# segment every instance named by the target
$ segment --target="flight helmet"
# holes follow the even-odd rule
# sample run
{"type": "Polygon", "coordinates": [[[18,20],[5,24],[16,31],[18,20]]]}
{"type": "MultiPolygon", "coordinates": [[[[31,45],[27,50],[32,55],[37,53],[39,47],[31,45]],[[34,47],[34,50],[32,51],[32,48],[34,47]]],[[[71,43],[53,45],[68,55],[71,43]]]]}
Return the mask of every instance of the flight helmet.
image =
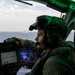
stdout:
{"type": "Polygon", "coordinates": [[[68,29],[67,25],[63,19],[58,17],[45,15],[41,15],[43,16],[38,16],[35,23],[30,26],[29,29],[29,30],[38,29],[43,29],[45,33],[45,35],[43,39],[44,39],[43,42],[44,43],[46,47],[53,48],[55,48],[59,46],[63,39],[64,41],[67,36],[68,30],[68,29]]]}

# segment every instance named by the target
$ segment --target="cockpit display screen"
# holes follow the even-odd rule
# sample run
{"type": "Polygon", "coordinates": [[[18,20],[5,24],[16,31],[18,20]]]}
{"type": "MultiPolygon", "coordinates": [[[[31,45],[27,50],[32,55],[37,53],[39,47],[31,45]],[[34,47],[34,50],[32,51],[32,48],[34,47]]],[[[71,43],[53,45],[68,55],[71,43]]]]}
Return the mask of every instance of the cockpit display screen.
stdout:
{"type": "Polygon", "coordinates": [[[20,52],[21,62],[30,62],[34,61],[34,54],[32,50],[21,49],[20,52]]]}
{"type": "Polygon", "coordinates": [[[5,52],[1,53],[1,61],[2,65],[13,63],[16,63],[17,61],[16,51],[12,51],[10,52],[5,52]]]}

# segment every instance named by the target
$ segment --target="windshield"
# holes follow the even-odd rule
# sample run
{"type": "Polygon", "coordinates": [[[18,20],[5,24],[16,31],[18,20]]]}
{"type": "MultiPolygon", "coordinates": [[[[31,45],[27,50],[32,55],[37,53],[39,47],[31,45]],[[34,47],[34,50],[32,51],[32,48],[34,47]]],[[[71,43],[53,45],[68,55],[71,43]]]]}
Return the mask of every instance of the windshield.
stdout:
{"type": "Polygon", "coordinates": [[[28,30],[30,25],[34,23],[37,16],[42,15],[47,15],[56,16],[60,17],[61,13],[44,5],[36,2],[30,2],[34,5],[32,6],[25,4],[12,0],[0,0],[0,31],[5,32],[3,31],[7,32],[11,32],[9,31],[16,32],[14,31],[22,32],[26,32],[30,30],[28,30]]]}
{"type": "Polygon", "coordinates": [[[74,42],[74,30],[72,30],[68,36],[66,40],[66,41],[70,41],[74,42]]]}
{"type": "MultiPolygon", "coordinates": [[[[33,4],[33,6],[25,4],[12,0],[0,0],[0,42],[1,42],[5,39],[11,37],[9,38],[13,37],[17,37],[21,38],[26,39],[34,40],[36,35],[36,32],[29,32],[29,26],[34,23],[37,16],[42,15],[46,15],[55,16],[62,17],[66,14],[64,13],[62,13],[46,6],[46,5],[39,3],[31,1],[28,1],[33,4]]],[[[72,37],[71,36],[72,39],[71,40],[74,38],[72,37]]]]}

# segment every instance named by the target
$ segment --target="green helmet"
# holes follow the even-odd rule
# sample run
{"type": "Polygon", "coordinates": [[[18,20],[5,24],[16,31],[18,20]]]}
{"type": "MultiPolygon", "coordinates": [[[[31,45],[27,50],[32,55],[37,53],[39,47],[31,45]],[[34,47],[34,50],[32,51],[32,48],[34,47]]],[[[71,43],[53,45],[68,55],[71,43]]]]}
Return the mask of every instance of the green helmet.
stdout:
{"type": "MultiPolygon", "coordinates": [[[[50,42],[49,45],[52,41],[55,45],[55,41],[56,42],[60,42],[61,39],[58,38],[62,37],[60,38],[65,39],[67,37],[68,29],[67,25],[63,19],[61,18],[55,17],[55,16],[41,15],[43,16],[38,16],[35,23],[34,24],[30,26],[29,30],[38,29],[43,29],[47,36],[47,37],[46,41],[48,38],[48,41],[50,42]]],[[[57,43],[56,44],[59,45],[57,43]]],[[[53,46],[54,46],[54,45],[53,44],[53,46]]]]}

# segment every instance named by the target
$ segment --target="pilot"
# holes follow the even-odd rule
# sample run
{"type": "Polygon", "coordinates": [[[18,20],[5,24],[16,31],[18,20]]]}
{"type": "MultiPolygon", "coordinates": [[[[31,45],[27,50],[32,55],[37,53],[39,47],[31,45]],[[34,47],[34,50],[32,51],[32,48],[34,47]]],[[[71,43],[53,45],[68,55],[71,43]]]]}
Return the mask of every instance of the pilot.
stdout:
{"type": "MultiPolygon", "coordinates": [[[[73,43],[69,41],[65,41],[66,38],[68,33],[68,29],[67,25],[63,19],[57,17],[45,15],[41,15],[43,16],[38,16],[35,23],[34,24],[30,26],[29,30],[37,29],[38,30],[37,35],[35,39],[36,43],[38,49],[42,49],[43,51],[41,55],[41,58],[37,60],[37,61],[32,68],[32,69],[29,75],[75,75],[75,65],[72,58],[73,54],[74,43],[73,45],[73,43]]],[[[25,46],[34,47],[35,43],[29,40],[25,40],[18,38],[16,38],[19,43],[21,46],[25,46]]],[[[10,38],[6,40],[4,41],[6,42],[11,40],[9,39],[13,39],[14,38],[10,38]]]]}

